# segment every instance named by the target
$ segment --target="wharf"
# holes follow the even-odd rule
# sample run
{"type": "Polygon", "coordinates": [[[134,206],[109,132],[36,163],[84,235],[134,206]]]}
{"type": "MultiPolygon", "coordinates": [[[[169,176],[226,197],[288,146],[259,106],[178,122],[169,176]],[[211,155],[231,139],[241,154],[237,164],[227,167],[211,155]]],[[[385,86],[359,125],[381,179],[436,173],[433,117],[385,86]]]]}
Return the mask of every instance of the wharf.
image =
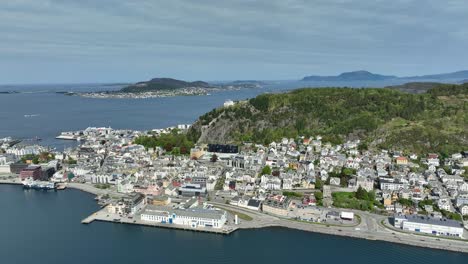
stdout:
{"type": "Polygon", "coordinates": [[[80,222],[83,224],[89,224],[95,221],[110,222],[115,223],[130,224],[144,226],[164,228],[174,229],[181,230],[199,232],[213,233],[217,234],[228,235],[237,230],[239,227],[227,225],[221,229],[200,227],[194,228],[187,226],[178,225],[172,224],[166,224],[151,222],[144,221],[140,220],[138,216],[131,218],[127,217],[123,217],[119,215],[109,214],[106,210],[106,208],[104,208],[99,211],[87,217],[80,222]]]}

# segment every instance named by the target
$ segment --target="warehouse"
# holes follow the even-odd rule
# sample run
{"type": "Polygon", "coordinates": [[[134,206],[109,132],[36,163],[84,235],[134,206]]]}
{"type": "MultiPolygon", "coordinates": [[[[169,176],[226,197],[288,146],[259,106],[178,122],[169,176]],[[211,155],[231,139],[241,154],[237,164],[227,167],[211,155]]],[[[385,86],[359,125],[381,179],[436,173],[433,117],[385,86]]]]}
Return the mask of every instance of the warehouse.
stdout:
{"type": "Polygon", "coordinates": [[[401,229],[408,231],[418,232],[435,235],[440,236],[438,235],[457,237],[463,238],[463,225],[456,221],[443,218],[437,218],[425,216],[417,215],[394,215],[394,226],[401,229]]]}
{"type": "Polygon", "coordinates": [[[141,216],[141,220],[149,222],[154,222],[166,224],[171,224],[188,226],[194,228],[199,227],[203,227],[222,228],[225,224],[227,219],[227,215],[226,211],[221,210],[196,208],[184,209],[156,206],[148,205],[142,213],[141,216]]]}

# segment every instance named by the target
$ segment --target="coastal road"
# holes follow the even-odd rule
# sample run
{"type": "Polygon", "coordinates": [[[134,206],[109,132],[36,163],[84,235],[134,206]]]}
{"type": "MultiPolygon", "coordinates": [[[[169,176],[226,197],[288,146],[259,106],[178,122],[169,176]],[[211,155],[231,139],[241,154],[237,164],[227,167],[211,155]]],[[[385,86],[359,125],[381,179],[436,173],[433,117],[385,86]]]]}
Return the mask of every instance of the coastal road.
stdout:
{"type": "Polygon", "coordinates": [[[359,225],[352,227],[348,226],[328,225],[323,223],[303,222],[278,217],[231,205],[214,202],[208,202],[218,207],[247,214],[254,219],[251,221],[241,221],[237,228],[244,229],[271,227],[275,226],[302,230],[312,232],[351,237],[372,240],[378,240],[415,246],[425,247],[462,252],[468,253],[468,241],[464,240],[449,239],[442,237],[423,236],[410,233],[406,233],[390,227],[387,217],[360,211],[355,213],[362,219],[359,225]]]}

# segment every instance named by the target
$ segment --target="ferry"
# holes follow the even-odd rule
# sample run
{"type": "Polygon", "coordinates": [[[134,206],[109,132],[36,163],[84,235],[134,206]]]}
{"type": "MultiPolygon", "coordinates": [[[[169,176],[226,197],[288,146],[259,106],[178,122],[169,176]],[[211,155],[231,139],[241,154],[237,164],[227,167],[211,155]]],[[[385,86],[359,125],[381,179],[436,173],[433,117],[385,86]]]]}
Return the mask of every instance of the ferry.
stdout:
{"type": "Polygon", "coordinates": [[[77,136],[72,132],[63,132],[58,136],[57,135],[56,139],[71,140],[77,140],[77,136]]]}
{"type": "Polygon", "coordinates": [[[22,183],[24,188],[27,189],[49,190],[55,190],[56,188],[56,183],[52,182],[42,181],[37,181],[30,178],[23,180],[22,183]]]}

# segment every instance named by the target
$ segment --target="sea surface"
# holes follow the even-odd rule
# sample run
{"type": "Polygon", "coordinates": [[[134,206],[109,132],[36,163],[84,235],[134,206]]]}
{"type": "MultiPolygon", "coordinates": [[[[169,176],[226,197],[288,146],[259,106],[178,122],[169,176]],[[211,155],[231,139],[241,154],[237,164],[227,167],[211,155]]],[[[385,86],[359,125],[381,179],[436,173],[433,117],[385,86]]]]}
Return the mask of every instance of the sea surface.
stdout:
{"type": "Polygon", "coordinates": [[[100,84],[64,84],[42,85],[0,85],[0,92],[13,91],[18,92],[11,94],[0,93],[0,138],[10,136],[15,138],[28,140],[38,138],[42,139],[41,144],[48,145],[61,149],[75,144],[69,141],[54,140],[63,131],[80,130],[92,126],[100,127],[107,126],[118,129],[124,129],[147,130],[157,128],[163,128],[180,124],[191,124],[201,115],[223,104],[227,100],[242,100],[254,97],[263,93],[272,93],[303,87],[381,87],[402,83],[398,81],[338,82],[272,81],[268,81],[262,88],[215,92],[206,96],[182,96],[161,98],[139,99],[105,99],[87,98],[76,96],[67,96],[57,92],[71,91],[75,92],[115,90],[120,89],[124,85],[100,84]]]}
{"type": "Polygon", "coordinates": [[[112,223],[95,222],[88,225],[80,224],[81,220],[98,209],[92,195],[75,190],[48,192],[33,190],[23,190],[21,186],[7,185],[0,185],[0,264],[29,264],[33,263],[64,264],[97,264],[170,263],[175,264],[182,263],[225,264],[252,263],[284,264],[289,263],[370,263],[389,264],[468,263],[468,254],[428,249],[377,241],[372,241],[327,235],[277,228],[238,231],[228,236],[112,223]]]}

